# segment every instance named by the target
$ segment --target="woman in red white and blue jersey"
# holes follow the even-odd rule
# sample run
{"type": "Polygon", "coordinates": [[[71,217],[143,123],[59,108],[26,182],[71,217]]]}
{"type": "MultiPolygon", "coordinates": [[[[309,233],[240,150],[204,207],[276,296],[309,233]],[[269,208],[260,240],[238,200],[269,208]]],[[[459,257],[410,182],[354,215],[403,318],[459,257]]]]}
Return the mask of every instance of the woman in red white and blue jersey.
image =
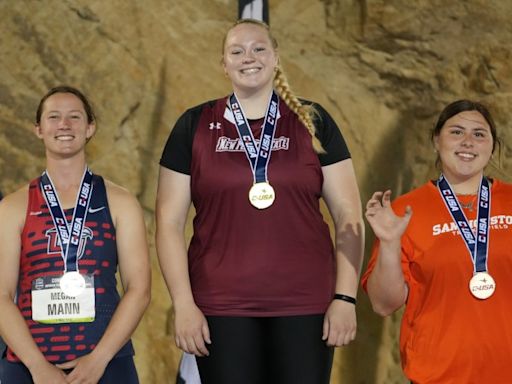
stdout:
{"type": "Polygon", "coordinates": [[[85,145],[95,132],[95,117],[89,102],[79,90],[65,85],[51,89],[42,99],[36,114],[35,134],[44,142],[46,154],[46,171],[26,186],[4,198],[0,203],[0,305],[3,311],[0,320],[0,334],[8,346],[6,356],[0,360],[0,382],[21,384],[108,383],[138,383],[130,338],[149,302],[150,294],[150,273],[145,228],[142,211],[136,199],[125,189],[91,172],[86,163],[85,145]],[[124,293],[121,298],[116,289],[116,273],[118,267],[124,293]]]}

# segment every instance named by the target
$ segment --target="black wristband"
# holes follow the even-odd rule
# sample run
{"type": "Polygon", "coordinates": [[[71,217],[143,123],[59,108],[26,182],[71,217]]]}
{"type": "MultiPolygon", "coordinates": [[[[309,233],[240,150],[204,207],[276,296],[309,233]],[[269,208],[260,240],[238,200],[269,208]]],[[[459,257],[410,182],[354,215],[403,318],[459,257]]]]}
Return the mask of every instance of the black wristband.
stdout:
{"type": "Polygon", "coordinates": [[[347,295],[341,294],[335,294],[333,299],[338,300],[346,301],[347,302],[351,303],[355,305],[356,303],[356,299],[353,297],[347,295]]]}

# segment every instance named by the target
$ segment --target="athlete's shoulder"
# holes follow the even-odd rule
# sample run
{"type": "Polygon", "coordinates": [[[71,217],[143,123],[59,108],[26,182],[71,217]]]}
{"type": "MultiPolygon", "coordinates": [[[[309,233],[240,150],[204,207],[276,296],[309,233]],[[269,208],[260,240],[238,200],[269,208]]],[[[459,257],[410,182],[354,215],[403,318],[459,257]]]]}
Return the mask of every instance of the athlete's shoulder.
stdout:
{"type": "Polygon", "coordinates": [[[301,98],[298,98],[301,103],[301,104],[305,105],[316,106],[314,107],[319,106],[321,107],[319,103],[316,102],[309,99],[304,98],[300,97],[301,98]]]}
{"type": "Polygon", "coordinates": [[[225,103],[226,98],[224,97],[222,98],[214,99],[203,102],[187,109],[184,113],[184,115],[190,114],[193,115],[200,114],[204,111],[208,109],[213,109],[220,103],[225,103]]]}
{"type": "Polygon", "coordinates": [[[108,196],[109,196],[109,201],[112,199],[119,199],[126,200],[124,199],[130,200],[135,199],[135,196],[126,188],[120,185],[115,183],[111,180],[103,179],[105,184],[105,188],[108,196]]]}
{"type": "Polygon", "coordinates": [[[512,183],[510,183],[503,181],[499,179],[492,179],[492,189],[507,193],[512,193],[512,183]]]}
{"type": "Polygon", "coordinates": [[[6,195],[0,202],[0,221],[4,223],[15,223],[24,221],[27,210],[29,198],[29,185],[28,183],[14,192],[6,195]]]}
{"type": "Polygon", "coordinates": [[[301,103],[301,104],[309,107],[312,107],[316,113],[317,114],[321,117],[325,115],[329,115],[329,114],[325,108],[319,102],[308,99],[302,98],[298,98],[301,103]]]}
{"type": "Polygon", "coordinates": [[[30,184],[26,184],[22,186],[22,187],[15,191],[11,193],[4,196],[2,200],[0,200],[0,204],[9,205],[16,205],[20,203],[21,202],[27,202],[28,200],[28,195],[30,184]]]}
{"type": "Polygon", "coordinates": [[[115,183],[109,180],[105,180],[105,184],[107,195],[108,205],[115,228],[118,229],[120,224],[130,222],[130,221],[143,222],[143,213],[141,205],[135,195],[126,188],[115,183]]]}
{"type": "Polygon", "coordinates": [[[126,188],[115,183],[109,180],[104,179],[108,202],[111,211],[114,215],[118,214],[123,215],[125,210],[132,210],[130,209],[140,210],[141,206],[136,196],[130,191],[126,188]]]}
{"type": "Polygon", "coordinates": [[[408,192],[398,197],[394,200],[392,204],[394,208],[402,209],[408,206],[416,207],[427,206],[432,199],[433,196],[436,196],[436,187],[430,179],[429,181],[420,186],[415,188],[408,192]]]}
{"type": "Polygon", "coordinates": [[[185,110],[176,122],[173,129],[172,128],[171,136],[180,137],[188,137],[189,140],[193,137],[201,118],[206,115],[211,115],[217,112],[222,114],[225,107],[225,98],[220,99],[210,100],[194,106],[185,110]]]}

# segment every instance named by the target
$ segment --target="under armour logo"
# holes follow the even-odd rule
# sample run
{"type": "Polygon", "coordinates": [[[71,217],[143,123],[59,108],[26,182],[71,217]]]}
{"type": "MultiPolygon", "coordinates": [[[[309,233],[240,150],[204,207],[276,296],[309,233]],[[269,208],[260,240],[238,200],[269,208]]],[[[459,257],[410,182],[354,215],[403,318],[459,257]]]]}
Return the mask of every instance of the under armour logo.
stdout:
{"type": "Polygon", "coordinates": [[[209,127],[210,130],[217,129],[221,129],[221,123],[219,122],[210,122],[209,127]]]}

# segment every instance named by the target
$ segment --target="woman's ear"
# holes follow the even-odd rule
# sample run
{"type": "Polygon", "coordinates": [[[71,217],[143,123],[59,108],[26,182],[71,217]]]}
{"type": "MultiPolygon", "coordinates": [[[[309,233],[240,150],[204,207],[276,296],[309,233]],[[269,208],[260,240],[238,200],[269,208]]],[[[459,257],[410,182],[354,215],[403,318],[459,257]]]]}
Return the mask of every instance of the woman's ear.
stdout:
{"type": "Polygon", "coordinates": [[[94,134],[96,130],[96,126],[94,122],[89,124],[88,125],[86,132],[86,137],[88,141],[94,134]]]}
{"type": "Polygon", "coordinates": [[[42,132],[42,130],[39,124],[35,123],[37,124],[34,124],[34,132],[36,136],[40,139],[44,138],[43,137],[42,132]]]}
{"type": "Polygon", "coordinates": [[[437,153],[439,149],[439,143],[438,145],[439,137],[438,135],[434,136],[433,139],[434,151],[437,153]]]}

